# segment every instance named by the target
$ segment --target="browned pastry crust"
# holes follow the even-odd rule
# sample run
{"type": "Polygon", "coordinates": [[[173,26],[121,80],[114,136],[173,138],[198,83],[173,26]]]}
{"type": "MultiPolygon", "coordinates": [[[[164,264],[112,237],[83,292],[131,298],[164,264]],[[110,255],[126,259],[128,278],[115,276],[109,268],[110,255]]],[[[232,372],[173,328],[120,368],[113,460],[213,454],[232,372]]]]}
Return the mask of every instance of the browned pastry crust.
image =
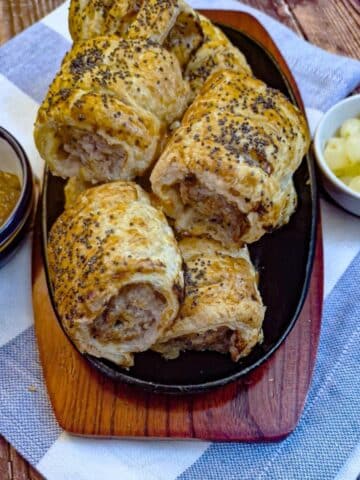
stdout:
{"type": "Polygon", "coordinates": [[[152,349],[162,354],[165,358],[170,359],[176,358],[184,350],[211,350],[223,353],[230,353],[232,360],[236,361],[249,354],[253,347],[262,340],[262,326],[265,310],[256,283],[256,273],[251,261],[246,247],[230,249],[226,249],[216,242],[202,238],[187,238],[180,241],[179,245],[185,264],[185,299],[175,323],[160,337],[152,349]]]}
{"type": "Polygon", "coordinates": [[[74,40],[84,39],[103,34],[116,34],[129,39],[148,39],[158,42],[175,54],[184,70],[184,77],[189,80],[191,90],[191,100],[195,97],[210,74],[222,69],[243,70],[251,74],[251,70],[244,56],[212,22],[196,12],[183,0],[138,0],[138,2],[126,0],[72,0],[69,17],[70,31],[74,40]]]}
{"type": "Polygon", "coordinates": [[[185,114],[180,128],[176,130],[154,168],[150,178],[153,191],[159,198],[167,215],[175,219],[175,227],[180,233],[198,236],[206,235],[227,245],[254,242],[266,233],[288,222],[296,204],[296,194],[291,177],[308,149],[310,139],[305,119],[301,113],[284,95],[245,73],[223,70],[212,75],[185,114]]]}
{"type": "Polygon", "coordinates": [[[141,8],[144,0],[71,0],[69,11],[69,28],[73,41],[85,40],[99,36],[113,34],[123,36],[141,8]]]}
{"type": "Polygon", "coordinates": [[[175,54],[182,68],[185,68],[192,56],[202,44],[204,36],[201,26],[199,15],[194,11],[184,2],[182,2],[181,10],[172,29],[171,29],[164,42],[163,46],[170,51],[175,54]]]}
{"type": "Polygon", "coordinates": [[[95,186],[90,183],[85,181],[78,177],[71,177],[67,182],[64,188],[65,202],[65,209],[72,207],[76,202],[77,197],[86,190],[95,186]]]}
{"type": "Polygon", "coordinates": [[[140,9],[134,20],[129,26],[125,34],[126,38],[131,39],[141,39],[145,40],[149,39],[162,45],[175,23],[180,11],[180,4],[178,0],[144,0],[140,9]]]}
{"type": "Polygon", "coordinates": [[[165,132],[170,123],[181,117],[187,105],[189,89],[183,78],[176,58],[164,48],[147,41],[134,40],[130,42],[114,36],[106,36],[76,43],[64,59],[60,71],[54,80],[38,113],[34,134],[37,147],[41,155],[47,162],[53,174],[63,177],[81,176],[85,181],[95,183],[121,179],[130,180],[146,171],[158,155],[165,132]]]}
{"type": "Polygon", "coordinates": [[[69,27],[71,35],[74,41],[92,38],[96,36],[107,34],[115,34],[130,40],[136,39],[149,40],[162,44],[170,51],[174,53],[182,66],[186,65],[191,55],[202,43],[203,35],[198,15],[186,3],[180,0],[72,0],[70,5],[69,20],[69,27]]]}
{"type": "Polygon", "coordinates": [[[178,313],[183,287],[182,259],[172,231],[162,213],[151,206],[147,194],[133,182],[114,182],[91,188],[78,196],[74,205],[63,212],[52,227],[48,245],[48,258],[56,308],[65,329],[79,349],[92,355],[108,359],[119,365],[126,367],[133,365],[133,353],[147,350],[172,323],[178,313]]]}
{"type": "Polygon", "coordinates": [[[239,49],[233,46],[225,34],[208,19],[199,14],[200,23],[204,38],[201,46],[195,51],[187,65],[184,75],[189,82],[191,90],[191,99],[193,99],[200,90],[204,83],[211,74],[223,69],[238,71],[244,71],[251,75],[251,69],[247,62],[245,57],[239,49]]]}

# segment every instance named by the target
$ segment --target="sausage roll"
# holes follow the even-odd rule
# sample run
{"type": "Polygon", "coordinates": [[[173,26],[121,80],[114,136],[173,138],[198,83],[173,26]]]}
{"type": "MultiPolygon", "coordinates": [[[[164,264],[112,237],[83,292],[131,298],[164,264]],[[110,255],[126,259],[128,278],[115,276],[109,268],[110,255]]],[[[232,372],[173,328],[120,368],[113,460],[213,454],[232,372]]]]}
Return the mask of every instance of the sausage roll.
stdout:
{"type": "Polygon", "coordinates": [[[203,41],[203,34],[198,14],[182,0],[146,0],[143,4],[138,14],[126,32],[125,37],[129,39],[150,39],[159,43],[173,53],[178,59],[181,66],[184,67],[188,62],[192,53],[196,51],[203,41]]]}
{"type": "Polygon", "coordinates": [[[184,115],[181,126],[175,131],[152,172],[150,179],[153,191],[159,198],[166,214],[174,219],[176,230],[184,234],[198,236],[204,235],[228,245],[254,242],[264,234],[288,222],[296,204],[296,194],[292,180],[292,175],[299,165],[309,146],[309,134],[304,116],[284,95],[245,73],[223,70],[211,75],[198,96],[184,115]]]}
{"type": "Polygon", "coordinates": [[[72,0],[70,5],[69,20],[69,27],[71,35],[74,41],[92,38],[96,36],[107,34],[114,34],[130,40],[150,40],[158,43],[174,53],[182,66],[186,65],[191,55],[202,43],[203,35],[198,14],[193,11],[183,0],[72,0]]]}
{"type": "Polygon", "coordinates": [[[180,11],[180,5],[178,0],[144,0],[140,9],[134,20],[129,26],[125,34],[126,38],[131,39],[149,39],[162,45],[175,23],[180,11]]]}
{"type": "Polygon", "coordinates": [[[54,80],[37,116],[34,135],[38,150],[49,166],[53,174],[63,177],[80,176],[87,182],[98,183],[113,180],[130,180],[146,171],[158,155],[164,134],[171,123],[181,117],[187,105],[189,88],[183,77],[175,56],[159,45],[143,41],[126,41],[114,36],[106,36],[76,43],[64,59],[60,71],[54,80]]]}
{"type": "Polygon", "coordinates": [[[175,322],[158,340],[152,349],[162,354],[165,358],[170,359],[176,358],[182,350],[211,350],[223,353],[230,353],[232,360],[237,361],[248,354],[257,343],[262,341],[262,326],[265,310],[257,286],[256,273],[249,257],[247,247],[230,249],[225,248],[215,241],[192,237],[181,240],[179,244],[185,264],[185,299],[175,322]]]}
{"type": "Polygon", "coordinates": [[[202,45],[197,50],[191,58],[185,70],[185,77],[189,82],[193,99],[199,91],[204,83],[211,74],[222,69],[227,69],[237,71],[244,71],[251,74],[251,69],[247,62],[245,57],[239,49],[233,46],[229,39],[209,20],[199,14],[201,27],[204,39],[202,45]]]}
{"type": "Polygon", "coordinates": [[[113,182],[91,188],[78,196],[75,204],[63,212],[52,227],[49,237],[48,252],[49,270],[57,312],[66,331],[81,352],[104,358],[126,368],[133,365],[133,353],[148,350],[173,322],[178,312],[183,291],[182,259],[172,231],[162,213],[151,206],[148,196],[139,186],[131,182],[113,182]]]}
{"type": "Polygon", "coordinates": [[[184,69],[192,56],[203,43],[204,35],[201,26],[199,15],[184,2],[182,2],[180,12],[173,27],[167,36],[163,44],[165,48],[175,54],[182,68],[184,69]]]}
{"type": "Polygon", "coordinates": [[[69,31],[74,42],[81,40],[86,40],[98,36],[113,34],[123,36],[132,22],[133,22],[143,3],[143,0],[71,0],[68,19],[69,23],[69,31]]]}

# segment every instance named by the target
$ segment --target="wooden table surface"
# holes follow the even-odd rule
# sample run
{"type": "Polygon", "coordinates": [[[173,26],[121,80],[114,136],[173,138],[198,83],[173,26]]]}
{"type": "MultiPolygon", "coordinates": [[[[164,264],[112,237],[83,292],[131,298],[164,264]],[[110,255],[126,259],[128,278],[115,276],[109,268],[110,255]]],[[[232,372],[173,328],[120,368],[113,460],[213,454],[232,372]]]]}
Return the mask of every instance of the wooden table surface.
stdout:
{"type": "MultiPolygon", "coordinates": [[[[256,7],[277,19],[291,28],[301,36],[313,43],[329,51],[350,56],[356,58],[360,58],[360,2],[356,0],[243,0],[243,3],[256,7]]],[[[61,4],[63,0],[0,0],[0,44],[4,42],[38,20],[61,4]]],[[[30,467],[12,447],[0,435],[0,480],[38,480],[43,478],[30,467]]]]}

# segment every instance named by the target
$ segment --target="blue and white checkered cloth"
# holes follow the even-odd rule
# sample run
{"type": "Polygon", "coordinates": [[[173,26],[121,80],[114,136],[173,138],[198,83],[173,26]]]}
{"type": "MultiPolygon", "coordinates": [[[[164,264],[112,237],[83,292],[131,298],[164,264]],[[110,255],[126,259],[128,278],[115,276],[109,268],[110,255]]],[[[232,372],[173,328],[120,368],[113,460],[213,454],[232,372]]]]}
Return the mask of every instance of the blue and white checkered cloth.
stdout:
{"type": "MultiPolygon", "coordinates": [[[[174,441],[104,440],[73,437],[62,431],[54,418],[44,385],[34,336],[30,276],[30,238],[9,264],[0,270],[0,431],[31,464],[50,480],[171,480],[177,478],[185,480],[247,480],[264,479],[275,480],[340,479],[355,480],[360,472],[360,220],[321,199],[325,256],[325,304],[320,344],[314,376],[303,415],[296,431],[281,443],[257,444],[174,441]]],[[[37,109],[70,43],[67,27],[67,8],[66,4],[0,48],[0,124],[13,133],[24,146],[36,174],[41,177],[43,165],[33,143],[32,130],[37,109]]],[[[360,62],[329,54],[298,38],[296,34],[262,13],[231,0],[193,0],[193,6],[199,8],[222,8],[248,11],[259,19],[275,40],[295,75],[305,103],[312,131],[325,111],[360,84],[360,62]]]]}

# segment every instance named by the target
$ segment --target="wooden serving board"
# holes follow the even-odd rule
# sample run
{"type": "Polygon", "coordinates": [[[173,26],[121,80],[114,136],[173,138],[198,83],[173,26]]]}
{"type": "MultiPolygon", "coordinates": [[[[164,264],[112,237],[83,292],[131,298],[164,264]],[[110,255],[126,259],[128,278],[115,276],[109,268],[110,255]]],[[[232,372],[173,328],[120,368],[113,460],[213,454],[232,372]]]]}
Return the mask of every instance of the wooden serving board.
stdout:
{"type": "MultiPolygon", "coordinates": [[[[116,382],[104,376],[92,367],[75,349],[60,328],[51,304],[46,282],[41,246],[39,221],[34,238],[33,261],[33,299],[36,332],[44,375],[53,409],[60,426],[68,432],[83,435],[154,438],[160,437],[247,441],[278,440],[289,434],[295,428],[303,409],[314,366],[320,331],[323,290],[323,258],[320,215],[313,271],[308,294],[300,316],[293,329],[276,353],[265,363],[243,379],[216,390],[201,394],[181,396],[163,395],[145,392],[116,382]]],[[[262,44],[276,59],[296,95],[298,102],[302,105],[297,87],[285,62],[266,31],[254,18],[244,13],[224,11],[202,11],[211,19],[237,28],[262,44]]]]}

